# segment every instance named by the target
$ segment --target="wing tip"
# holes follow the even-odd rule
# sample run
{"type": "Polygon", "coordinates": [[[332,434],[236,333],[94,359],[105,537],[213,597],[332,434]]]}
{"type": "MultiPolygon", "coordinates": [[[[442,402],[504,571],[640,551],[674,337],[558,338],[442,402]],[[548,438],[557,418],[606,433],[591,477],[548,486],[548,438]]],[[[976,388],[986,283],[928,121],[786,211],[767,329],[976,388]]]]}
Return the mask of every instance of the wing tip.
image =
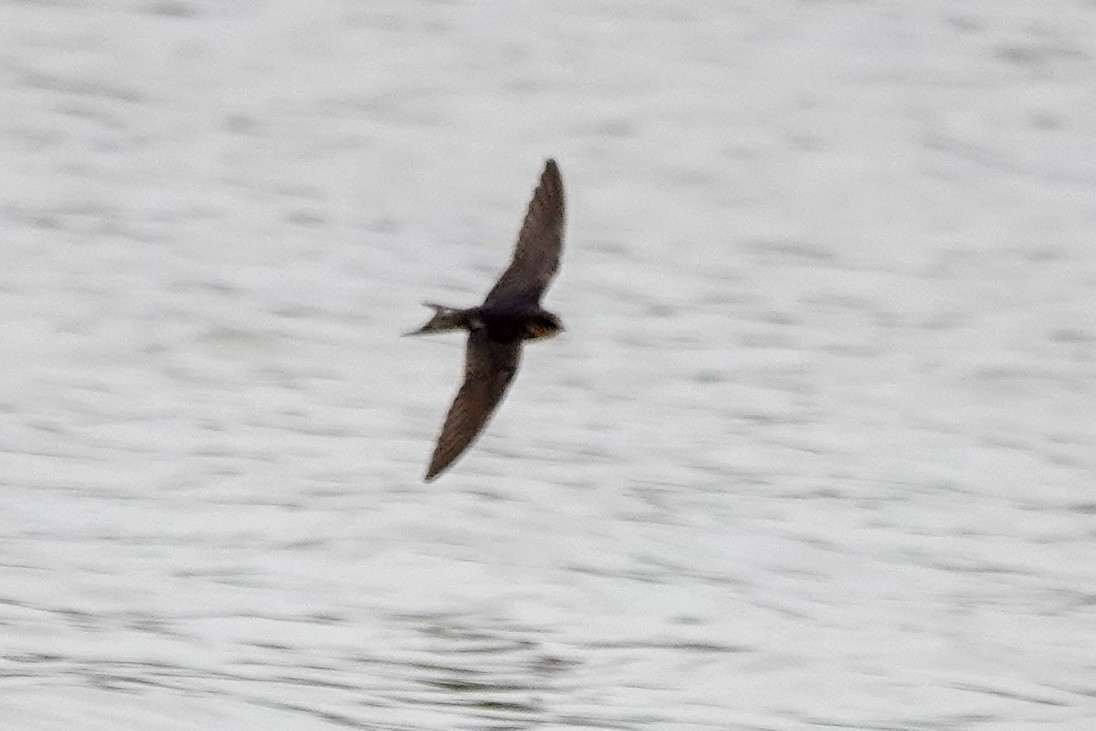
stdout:
{"type": "Polygon", "coordinates": [[[440,465],[432,462],[429,467],[423,478],[424,483],[430,483],[436,480],[446,469],[449,465],[440,465]]]}
{"type": "Polygon", "coordinates": [[[543,177],[553,177],[558,180],[561,178],[559,167],[555,159],[551,157],[546,159],[543,175],[543,177]]]}
{"type": "Polygon", "coordinates": [[[547,158],[543,171],[531,205],[543,197],[554,207],[562,209],[564,193],[562,177],[557,163],[554,158],[547,158]]]}
{"type": "Polygon", "coordinates": [[[447,468],[451,464],[452,460],[446,461],[439,459],[439,456],[436,452],[432,457],[428,468],[423,479],[425,483],[430,483],[437,479],[447,468]]]}

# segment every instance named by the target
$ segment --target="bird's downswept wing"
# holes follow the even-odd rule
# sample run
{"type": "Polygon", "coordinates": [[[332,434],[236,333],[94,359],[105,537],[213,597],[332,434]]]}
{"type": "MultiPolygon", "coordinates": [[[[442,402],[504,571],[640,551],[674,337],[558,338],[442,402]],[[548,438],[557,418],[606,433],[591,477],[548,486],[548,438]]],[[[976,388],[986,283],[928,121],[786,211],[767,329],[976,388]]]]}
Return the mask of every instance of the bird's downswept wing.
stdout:
{"type": "Polygon", "coordinates": [[[505,302],[538,303],[558,269],[562,248],[565,211],[563,184],[557,164],[553,159],[548,159],[530,203],[515,246],[511,263],[488,294],[483,305],[488,306],[505,302]]]}
{"type": "Polygon", "coordinates": [[[465,378],[447,415],[433,454],[425,479],[429,483],[451,465],[475,440],[500,402],[515,374],[520,360],[521,342],[503,343],[491,341],[482,329],[469,333],[466,351],[465,378]]]}

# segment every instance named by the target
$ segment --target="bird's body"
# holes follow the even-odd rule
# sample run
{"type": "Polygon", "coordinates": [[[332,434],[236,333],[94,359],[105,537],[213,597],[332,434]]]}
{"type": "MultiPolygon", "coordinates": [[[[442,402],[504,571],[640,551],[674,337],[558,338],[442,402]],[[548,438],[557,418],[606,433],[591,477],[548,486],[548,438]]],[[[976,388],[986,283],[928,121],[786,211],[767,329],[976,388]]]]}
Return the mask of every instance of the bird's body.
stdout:
{"type": "Polygon", "coordinates": [[[411,334],[415,335],[456,330],[466,330],[472,333],[482,329],[491,341],[504,343],[548,337],[556,334],[563,328],[557,316],[539,307],[519,309],[513,308],[480,306],[466,309],[458,309],[427,303],[436,313],[429,323],[411,334]]]}
{"type": "Polygon", "coordinates": [[[540,299],[558,268],[561,251],[564,220],[564,199],[562,183],[557,165],[551,158],[547,163],[527,212],[510,264],[480,306],[462,309],[427,303],[434,311],[433,317],[413,335],[460,330],[468,331],[464,381],[447,415],[426,475],[427,482],[434,479],[460,456],[478,435],[503,397],[518,367],[523,341],[550,337],[563,330],[559,317],[540,307],[540,299]]]}

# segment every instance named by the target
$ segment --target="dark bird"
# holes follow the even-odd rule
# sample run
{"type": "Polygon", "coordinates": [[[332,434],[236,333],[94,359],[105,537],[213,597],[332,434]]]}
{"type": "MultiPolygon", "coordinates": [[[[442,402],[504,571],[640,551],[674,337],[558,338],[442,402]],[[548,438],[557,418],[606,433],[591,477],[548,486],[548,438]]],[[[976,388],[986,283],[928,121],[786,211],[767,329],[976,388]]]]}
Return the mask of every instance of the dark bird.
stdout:
{"type": "Polygon", "coordinates": [[[540,307],[540,301],[558,268],[561,254],[564,223],[564,190],[557,163],[549,158],[531,200],[509,264],[481,305],[466,310],[425,303],[435,314],[424,326],[408,335],[464,330],[468,331],[464,380],[446,417],[425,477],[427,483],[439,476],[468,448],[484,427],[503,397],[518,368],[523,341],[551,337],[564,330],[560,318],[540,307]]]}

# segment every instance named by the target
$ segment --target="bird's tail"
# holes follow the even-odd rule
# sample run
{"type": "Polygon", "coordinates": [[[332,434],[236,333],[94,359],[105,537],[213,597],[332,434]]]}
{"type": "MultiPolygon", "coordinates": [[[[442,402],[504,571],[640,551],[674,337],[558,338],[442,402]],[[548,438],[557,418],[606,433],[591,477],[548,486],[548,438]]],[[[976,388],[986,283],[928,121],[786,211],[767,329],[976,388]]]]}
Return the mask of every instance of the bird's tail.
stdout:
{"type": "Polygon", "coordinates": [[[405,335],[416,335],[449,331],[467,328],[467,312],[463,310],[427,302],[422,304],[434,310],[434,314],[428,322],[418,329],[404,334],[405,335]]]}

